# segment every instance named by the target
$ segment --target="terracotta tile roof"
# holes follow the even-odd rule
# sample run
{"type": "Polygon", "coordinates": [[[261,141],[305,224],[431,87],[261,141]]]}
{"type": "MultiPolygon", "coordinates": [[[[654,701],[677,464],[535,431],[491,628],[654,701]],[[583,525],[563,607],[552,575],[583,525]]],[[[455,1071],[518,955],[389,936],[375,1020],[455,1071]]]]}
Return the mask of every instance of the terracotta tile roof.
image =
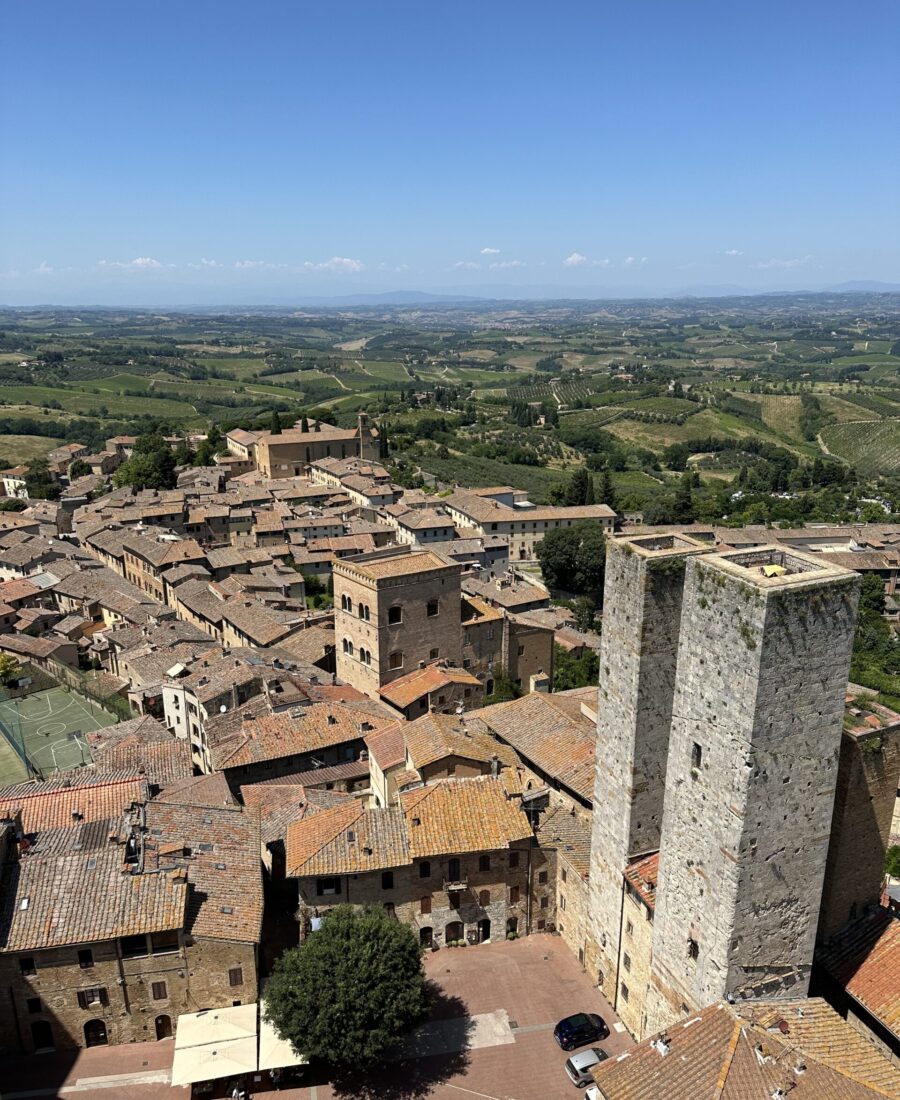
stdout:
{"type": "Polygon", "coordinates": [[[407,865],[411,862],[403,814],[398,807],[366,809],[359,799],[319,813],[310,819],[292,823],[287,830],[287,873],[295,878],[317,875],[353,874],[407,865]]]}
{"type": "Polygon", "coordinates": [[[146,806],[145,868],[187,867],[189,890],[185,929],[195,937],[242,942],[259,942],[263,909],[260,823],[256,811],[242,811],[240,807],[218,808],[165,804],[156,800],[146,806]],[[181,850],[181,855],[172,854],[174,849],[181,850]]]}
{"type": "Polygon", "coordinates": [[[359,780],[368,777],[369,773],[368,761],[358,760],[320,768],[309,769],[261,780],[254,785],[260,786],[286,784],[301,785],[309,792],[316,789],[325,788],[330,783],[359,780]]]}
{"type": "Polygon", "coordinates": [[[429,665],[422,669],[417,669],[392,681],[380,689],[380,695],[394,706],[402,710],[421,697],[455,684],[460,684],[481,687],[481,682],[473,675],[463,669],[436,665],[429,665]]]}
{"type": "Polygon", "coordinates": [[[260,716],[243,723],[241,729],[214,744],[210,738],[211,761],[215,769],[230,768],[307,753],[359,739],[367,732],[385,727],[390,720],[368,711],[362,711],[342,703],[322,702],[300,708],[295,718],[290,712],[260,716]],[[370,729],[362,728],[367,723],[370,729]]]}
{"type": "Polygon", "coordinates": [[[795,1100],[873,1100],[877,1097],[900,1097],[900,1071],[822,1001],[810,1000],[798,1002],[752,1002],[745,1005],[715,1004],[688,1019],[674,1024],[662,1035],[667,1046],[663,1054],[656,1036],[595,1068],[594,1078],[604,1100],[751,1100],[767,1100],[780,1090],[795,1100]]]}
{"type": "Polygon", "coordinates": [[[589,875],[590,863],[591,829],[590,821],[585,815],[559,804],[543,814],[539,825],[535,831],[540,847],[556,850],[586,881],[589,875]]]}
{"type": "Polygon", "coordinates": [[[400,794],[400,806],[409,823],[409,847],[412,858],[449,853],[459,853],[505,849],[513,842],[533,837],[532,829],[518,799],[509,799],[503,777],[480,776],[468,779],[446,779],[400,794]]]}
{"type": "Polygon", "coordinates": [[[285,839],[289,827],[293,822],[306,819],[320,812],[346,803],[352,796],[343,792],[331,791],[307,790],[300,784],[248,785],[241,788],[241,796],[246,807],[259,811],[261,826],[261,840],[266,845],[285,839]]]}
{"type": "Polygon", "coordinates": [[[570,789],[587,802],[593,796],[596,729],[593,722],[581,713],[581,697],[533,693],[519,699],[497,704],[472,712],[472,716],[481,719],[487,727],[515,749],[526,762],[570,789]]]}
{"type": "Polygon", "coordinates": [[[3,873],[0,919],[0,951],[23,951],[108,940],[123,936],[182,928],[188,891],[186,882],[167,874],[132,874],[123,864],[123,846],[109,843],[108,836],[120,826],[119,817],[108,821],[85,824],[76,829],[52,830],[42,836],[33,850],[23,853],[18,863],[8,864],[3,873]]]}
{"type": "Polygon", "coordinates": [[[628,883],[636,890],[652,913],[655,908],[655,896],[658,877],[659,861],[659,852],[655,852],[629,863],[625,868],[624,875],[628,883]]]}
{"type": "Polygon", "coordinates": [[[150,783],[161,785],[193,775],[190,745],[187,740],[177,738],[152,716],[143,716],[89,733],[86,738],[97,770],[122,771],[145,776],[150,783]]]}
{"type": "Polygon", "coordinates": [[[492,758],[496,756],[503,764],[513,766],[518,762],[515,754],[509,747],[499,742],[492,736],[483,722],[467,717],[460,718],[454,715],[428,714],[403,726],[401,732],[405,739],[408,754],[413,767],[419,770],[439,760],[451,756],[474,760],[489,765],[492,758]]]}
{"type": "Polygon", "coordinates": [[[378,731],[370,733],[365,736],[365,743],[370,756],[382,771],[401,765],[406,760],[406,743],[404,737],[404,726],[398,721],[378,731]]]}
{"type": "Polygon", "coordinates": [[[459,569],[459,566],[452,566],[438,555],[429,550],[424,550],[398,554],[394,549],[380,557],[377,550],[370,559],[344,561],[340,566],[336,566],[339,570],[344,568],[375,580],[386,578],[429,572],[435,570],[459,569]]]}
{"type": "Polygon", "coordinates": [[[238,805],[222,772],[196,776],[192,775],[179,778],[165,785],[161,793],[156,796],[154,800],[160,803],[172,803],[197,807],[217,808],[224,806],[233,806],[238,805]]]}
{"type": "Polygon", "coordinates": [[[896,1036],[900,1037],[900,914],[879,906],[866,913],[848,926],[818,952],[817,959],[851,996],[896,1036]]]}
{"type": "Polygon", "coordinates": [[[442,854],[505,849],[513,842],[531,837],[531,828],[518,800],[509,799],[501,779],[478,777],[470,779],[444,780],[401,794],[398,807],[367,809],[358,800],[323,811],[311,819],[290,824],[286,841],[288,875],[296,876],[352,874],[407,865],[417,858],[442,854]]]}
{"type": "Polygon", "coordinates": [[[147,778],[130,773],[93,773],[85,775],[78,771],[75,778],[69,775],[42,782],[28,782],[0,790],[0,818],[11,818],[20,812],[22,829],[27,835],[45,830],[77,826],[81,823],[120,817],[124,810],[135,803],[146,801],[149,796],[147,778]]]}

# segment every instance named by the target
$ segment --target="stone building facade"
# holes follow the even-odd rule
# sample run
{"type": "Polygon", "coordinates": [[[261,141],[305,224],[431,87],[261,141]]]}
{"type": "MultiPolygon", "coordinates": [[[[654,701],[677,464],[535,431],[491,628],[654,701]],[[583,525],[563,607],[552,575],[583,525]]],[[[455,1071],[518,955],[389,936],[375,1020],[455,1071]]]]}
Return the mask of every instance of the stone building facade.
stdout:
{"type": "Polygon", "coordinates": [[[801,997],[807,994],[822,893],[836,783],[844,703],[859,587],[859,576],[815,557],[772,546],[692,558],[687,563],[668,762],[646,1031],[661,1030],[683,1014],[725,997],[801,997]]]}
{"type": "Polygon", "coordinates": [[[327,458],[345,459],[351,457],[376,460],[381,456],[377,430],[372,428],[365,413],[359,413],[356,429],[341,429],[323,422],[310,421],[310,430],[288,429],[276,434],[269,432],[258,433],[253,443],[253,458],[258,469],[266,478],[286,478],[304,474],[307,466],[317,460],[327,458]]]}
{"type": "Polygon", "coordinates": [[[890,842],[892,820],[900,777],[900,715],[876,704],[862,692],[848,696],[841,744],[837,786],[817,939],[823,944],[871,906],[879,903],[883,883],[886,852],[890,842]]]}
{"type": "Polygon", "coordinates": [[[682,604],[685,564],[690,557],[706,551],[703,545],[685,537],[668,535],[616,540],[608,544],[604,599],[604,622],[599,660],[601,685],[598,706],[598,733],[593,811],[593,839],[590,881],[593,938],[597,955],[592,972],[611,1004],[617,1008],[618,988],[616,977],[621,953],[623,873],[629,861],[659,849],[682,604]]]}
{"type": "Polygon", "coordinates": [[[448,563],[431,551],[402,547],[375,551],[333,564],[337,677],[376,699],[385,685],[430,661],[441,660],[460,667],[462,660],[460,565],[448,563]]]}
{"type": "Polygon", "coordinates": [[[400,793],[394,806],[366,809],[359,801],[319,813],[310,821],[297,821],[288,828],[286,844],[287,876],[297,880],[301,935],[310,928],[313,917],[338,904],[378,904],[415,929],[424,947],[478,943],[532,930],[535,913],[550,907],[534,901],[530,891],[532,880],[551,891],[545,856],[534,845],[532,828],[517,796],[509,791],[507,777],[481,776],[475,778],[442,780],[400,793]]]}
{"type": "Polygon", "coordinates": [[[263,909],[259,821],[236,805],[217,808],[150,801],[131,804],[125,815],[105,816],[144,781],[102,776],[68,787],[61,781],[15,787],[4,801],[2,888],[5,903],[0,922],[0,1049],[8,1054],[152,1040],[172,1035],[179,1013],[258,1000],[257,957],[263,909]]]}

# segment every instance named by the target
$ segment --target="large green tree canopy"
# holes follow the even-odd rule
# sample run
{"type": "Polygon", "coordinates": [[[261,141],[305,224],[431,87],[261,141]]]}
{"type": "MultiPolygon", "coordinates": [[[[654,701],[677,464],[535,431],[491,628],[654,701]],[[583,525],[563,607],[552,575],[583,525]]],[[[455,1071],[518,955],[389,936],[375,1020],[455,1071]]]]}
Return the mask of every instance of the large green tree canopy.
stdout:
{"type": "Polygon", "coordinates": [[[582,521],[571,526],[548,531],[536,548],[536,554],[540,563],[543,577],[550,587],[590,598],[597,607],[602,601],[606,544],[604,532],[598,523],[591,521],[582,521]]]}
{"type": "Polygon", "coordinates": [[[411,929],[377,907],[357,908],[345,905],[330,910],[318,931],[311,933],[300,947],[286,951],[276,963],[265,993],[266,1016],[282,1038],[288,1039],[301,1054],[345,1065],[378,1062],[423,1016],[425,1005],[425,984],[419,944],[411,929]]]}

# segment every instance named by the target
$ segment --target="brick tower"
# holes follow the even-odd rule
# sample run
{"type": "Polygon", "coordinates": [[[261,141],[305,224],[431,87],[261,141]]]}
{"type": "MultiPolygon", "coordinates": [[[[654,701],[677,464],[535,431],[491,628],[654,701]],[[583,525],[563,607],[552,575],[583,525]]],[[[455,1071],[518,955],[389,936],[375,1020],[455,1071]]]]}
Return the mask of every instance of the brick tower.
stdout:
{"type": "Polygon", "coordinates": [[[644,1035],[667,1026],[677,1017],[723,998],[806,996],[812,962],[834,802],[844,703],[855,622],[860,577],[817,556],[773,546],[710,555],[687,562],[670,740],[652,951],[652,967],[644,1035]]]}
{"type": "Polygon", "coordinates": [[[596,958],[589,959],[590,968],[613,1006],[616,1002],[622,907],[623,873],[628,861],[659,848],[667,757],[686,559],[706,551],[704,544],[683,536],[668,534],[611,540],[608,545],[600,658],[600,686],[590,879],[590,928],[596,958]]]}

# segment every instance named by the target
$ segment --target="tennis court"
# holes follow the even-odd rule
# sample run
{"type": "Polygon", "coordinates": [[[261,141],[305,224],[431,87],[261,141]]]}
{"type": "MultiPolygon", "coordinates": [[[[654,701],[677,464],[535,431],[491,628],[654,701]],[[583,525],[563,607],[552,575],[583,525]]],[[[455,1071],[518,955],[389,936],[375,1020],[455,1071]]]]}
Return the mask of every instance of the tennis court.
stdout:
{"type": "Polygon", "coordinates": [[[4,743],[0,752],[0,786],[15,783],[25,778],[21,755],[8,742],[17,741],[32,771],[45,775],[90,764],[92,758],[85,739],[86,734],[96,729],[114,724],[118,718],[102,709],[97,703],[59,686],[20,699],[0,701],[0,721],[4,743]]]}

